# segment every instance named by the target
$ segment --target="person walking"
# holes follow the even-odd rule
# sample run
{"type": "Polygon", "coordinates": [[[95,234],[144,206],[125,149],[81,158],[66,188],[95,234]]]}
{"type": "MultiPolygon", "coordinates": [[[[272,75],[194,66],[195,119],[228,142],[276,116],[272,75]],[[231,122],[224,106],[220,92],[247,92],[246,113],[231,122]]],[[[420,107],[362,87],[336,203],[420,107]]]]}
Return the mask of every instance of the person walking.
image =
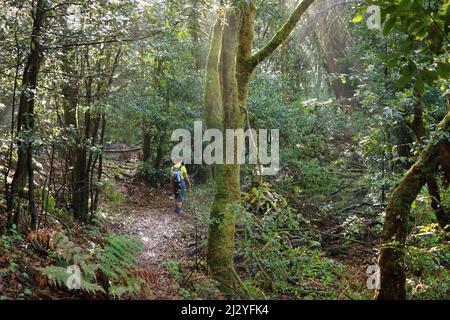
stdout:
{"type": "Polygon", "coordinates": [[[192,186],[186,168],[183,163],[182,158],[177,158],[170,170],[170,183],[172,187],[175,200],[175,212],[180,215],[184,214],[183,213],[183,200],[185,195],[186,181],[190,188],[192,186]]]}

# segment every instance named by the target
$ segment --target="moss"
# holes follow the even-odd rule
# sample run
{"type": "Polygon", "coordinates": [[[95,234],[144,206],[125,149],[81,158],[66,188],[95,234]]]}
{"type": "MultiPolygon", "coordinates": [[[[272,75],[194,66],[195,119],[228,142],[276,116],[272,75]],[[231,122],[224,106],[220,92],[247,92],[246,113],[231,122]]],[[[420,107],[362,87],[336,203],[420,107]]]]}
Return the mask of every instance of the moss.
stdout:
{"type": "Polygon", "coordinates": [[[411,205],[426,182],[434,173],[438,165],[438,159],[437,155],[443,140],[444,132],[448,131],[450,126],[450,112],[448,112],[444,119],[440,123],[435,133],[421,153],[417,161],[406,173],[392,192],[390,200],[385,210],[386,214],[383,233],[382,246],[379,259],[381,288],[375,297],[380,300],[387,299],[406,299],[406,294],[405,286],[406,276],[404,257],[404,249],[407,233],[407,223],[411,205]],[[392,240],[396,240],[396,246],[392,245],[392,240]]]}
{"type": "Polygon", "coordinates": [[[236,213],[231,204],[239,201],[240,191],[240,185],[239,181],[240,171],[239,165],[221,165],[217,167],[216,182],[216,192],[211,214],[211,220],[209,228],[207,258],[210,271],[219,281],[221,285],[221,289],[227,294],[232,296],[236,295],[235,286],[236,279],[233,267],[234,240],[235,232],[236,213]]]}
{"type": "MultiPolygon", "coordinates": [[[[242,129],[244,124],[250,77],[256,65],[270,55],[289,35],[303,14],[314,0],[304,0],[296,7],[287,21],[265,48],[252,57],[253,32],[256,9],[254,1],[242,1],[234,2],[234,6],[226,11],[223,25],[220,16],[213,29],[208,59],[205,93],[205,117],[208,128],[233,129],[242,129]]],[[[211,222],[209,227],[207,260],[209,269],[219,282],[224,293],[230,296],[236,296],[239,286],[245,290],[233,267],[233,262],[235,227],[236,216],[232,205],[239,200],[240,192],[240,165],[227,165],[216,165],[216,186],[215,197],[211,214],[211,222]]]]}
{"type": "Polygon", "coordinates": [[[207,128],[222,128],[223,112],[221,92],[219,76],[219,58],[221,50],[221,47],[223,32],[222,20],[218,19],[212,30],[212,38],[209,52],[207,60],[206,83],[204,97],[204,105],[205,103],[204,115],[206,122],[207,128]]]}
{"type": "MultiPolygon", "coordinates": [[[[225,18],[226,22],[223,26],[219,18],[212,31],[212,37],[207,66],[207,75],[205,91],[205,118],[208,128],[243,128],[243,117],[239,114],[238,91],[238,86],[235,75],[240,17],[240,12],[236,7],[227,12],[225,18]]],[[[235,213],[229,206],[238,200],[240,195],[240,185],[239,178],[240,169],[239,165],[216,165],[216,188],[209,229],[207,259],[210,272],[219,281],[222,291],[229,296],[236,296],[239,280],[233,268],[233,262],[235,227],[235,213]]]]}

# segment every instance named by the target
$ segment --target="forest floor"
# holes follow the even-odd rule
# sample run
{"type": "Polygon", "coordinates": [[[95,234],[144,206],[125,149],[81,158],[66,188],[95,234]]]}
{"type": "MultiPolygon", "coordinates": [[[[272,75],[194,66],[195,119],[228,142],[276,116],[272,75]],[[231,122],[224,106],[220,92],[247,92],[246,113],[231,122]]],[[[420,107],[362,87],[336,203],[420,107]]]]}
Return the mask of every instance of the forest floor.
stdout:
{"type": "MultiPolygon", "coordinates": [[[[143,244],[139,267],[155,275],[154,281],[151,285],[152,295],[148,299],[181,299],[179,282],[168,269],[168,263],[173,262],[181,266],[184,271],[192,272],[194,260],[192,253],[199,239],[205,239],[206,230],[200,227],[200,235],[196,235],[194,220],[189,203],[186,206],[186,213],[181,217],[174,212],[174,201],[169,187],[150,188],[139,179],[137,164],[133,162],[110,162],[111,167],[121,167],[121,173],[113,175],[116,184],[115,191],[123,197],[122,205],[118,206],[106,199],[102,205],[104,211],[111,215],[107,228],[109,232],[138,237],[143,244]]],[[[345,265],[353,282],[352,286],[364,287],[367,276],[365,272],[366,268],[374,262],[369,260],[373,256],[372,247],[358,243],[344,245],[340,243],[328,243],[322,248],[324,255],[345,265]]],[[[340,297],[346,299],[346,290],[340,293],[340,297]]],[[[331,227],[324,226],[322,232],[331,227]]],[[[334,224],[331,229],[339,229],[334,224]]],[[[189,199],[195,196],[188,194],[189,199]]]]}
{"type": "Polygon", "coordinates": [[[138,237],[143,245],[139,266],[155,275],[152,285],[152,295],[149,299],[180,299],[179,295],[173,284],[173,280],[167,268],[167,262],[172,261],[181,261],[185,258],[191,244],[190,237],[192,230],[192,226],[189,215],[180,216],[174,212],[174,201],[169,189],[161,189],[156,193],[152,193],[145,184],[126,177],[137,177],[137,169],[132,166],[124,168],[123,176],[116,179],[117,187],[116,191],[123,195],[124,201],[120,207],[112,207],[111,203],[104,203],[104,210],[115,213],[108,227],[109,231],[125,235],[138,237]]]}
{"type": "MultiPolygon", "coordinates": [[[[138,267],[151,275],[150,294],[140,298],[151,299],[177,299],[194,298],[217,299],[223,298],[208,277],[203,274],[205,269],[203,255],[208,223],[199,218],[199,203],[207,207],[211,195],[207,188],[202,194],[188,191],[185,214],[181,217],[174,212],[174,201],[169,186],[154,188],[148,187],[139,176],[137,159],[125,161],[112,160],[105,162],[105,187],[101,203],[101,211],[103,218],[99,227],[101,231],[94,236],[80,235],[78,231],[72,236],[84,248],[89,241],[101,243],[106,234],[115,233],[138,238],[142,244],[142,248],[138,267]]],[[[6,251],[4,255],[0,254],[0,298],[13,299],[21,298],[28,299],[73,299],[93,298],[51,286],[46,282],[39,284],[40,277],[28,279],[30,268],[35,269],[54,263],[48,255],[42,255],[29,248],[25,241],[18,239],[15,252],[6,251]]],[[[363,287],[367,278],[365,270],[371,263],[371,247],[357,242],[343,245],[339,228],[332,222],[331,225],[324,225],[316,232],[328,237],[328,241],[323,241],[322,253],[332,259],[345,265],[351,276],[352,287],[357,284],[359,288],[363,287]]],[[[58,229],[58,225],[52,225],[42,231],[46,233],[53,233],[58,229]]],[[[347,288],[338,294],[341,299],[353,298],[347,295],[347,288]]],[[[69,230],[84,230],[74,223],[69,230]]]]}
{"type": "Polygon", "coordinates": [[[194,274],[191,270],[194,260],[193,252],[197,252],[199,243],[194,217],[188,208],[181,217],[174,212],[174,201],[168,185],[158,188],[150,188],[139,178],[137,161],[105,161],[105,185],[107,186],[101,201],[98,223],[90,228],[84,228],[75,221],[56,219],[51,219],[50,223],[36,233],[18,234],[14,237],[0,236],[0,299],[104,299],[109,297],[101,294],[90,295],[78,290],[66,290],[63,286],[55,285],[36,270],[56,263],[51,255],[50,240],[57,232],[63,232],[84,251],[91,245],[103,245],[108,234],[118,234],[139,239],[142,246],[136,271],[142,270],[145,274],[145,280],[150,288],[150,292],[146,291],[139,298],[161,300],[182,299],[181,293],[183,289],[173,273],[190,278],[194,274]],[[41,250],[36,250],[36,243],[41,250]]]}

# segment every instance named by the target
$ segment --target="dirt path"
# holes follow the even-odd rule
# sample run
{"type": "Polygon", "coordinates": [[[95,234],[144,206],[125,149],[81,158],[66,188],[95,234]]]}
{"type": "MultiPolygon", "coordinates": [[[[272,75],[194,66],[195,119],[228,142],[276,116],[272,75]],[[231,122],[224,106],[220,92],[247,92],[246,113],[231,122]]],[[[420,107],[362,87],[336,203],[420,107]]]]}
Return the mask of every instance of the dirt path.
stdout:
{"type": "Polygon", "coordinates": [[[173,289],[172,280],[166,266],[167,262],[171,260],[181,260],[188,248],[189,242],[186,238],[189,233],[190,228],[188,216],[180,217],[174,212],[173,201],[170,197],[170,193],[163,191],[163,193],[151,195],[148,188],[140,184],[118,181],[118,190],[125,198],[125,203],[119,208],[109,208],[116,212],[111,228],[116,232],[128,235],[138,236],[142,241],[143,245],[140,263],[141,267],[155,275],[155,280],[152,286],[153,299],[179,299],[178,295],[173,289]]]}

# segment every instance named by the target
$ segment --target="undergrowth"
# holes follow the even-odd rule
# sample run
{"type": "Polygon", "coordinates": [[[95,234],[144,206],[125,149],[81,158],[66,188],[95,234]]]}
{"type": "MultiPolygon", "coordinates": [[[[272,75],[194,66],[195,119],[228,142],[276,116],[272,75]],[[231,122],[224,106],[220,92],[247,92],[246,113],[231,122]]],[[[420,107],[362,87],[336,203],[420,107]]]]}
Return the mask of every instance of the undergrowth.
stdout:
{"type": "Polygon", "coordinates": [[[65,289],[74,290],[78,289],[91,295],[102,294],[114,298],[137,298],[149,293],[147,279],[140,274],[137,264],[142,244],[136,239],[114,234],[108,235],[105,242],[102,246],[95,245],[87,251],[73,242],[65,235],[58,232],[50,241],[50,255],[53,259],[54,264],[38,269],[52,284],[65,289]]]}

